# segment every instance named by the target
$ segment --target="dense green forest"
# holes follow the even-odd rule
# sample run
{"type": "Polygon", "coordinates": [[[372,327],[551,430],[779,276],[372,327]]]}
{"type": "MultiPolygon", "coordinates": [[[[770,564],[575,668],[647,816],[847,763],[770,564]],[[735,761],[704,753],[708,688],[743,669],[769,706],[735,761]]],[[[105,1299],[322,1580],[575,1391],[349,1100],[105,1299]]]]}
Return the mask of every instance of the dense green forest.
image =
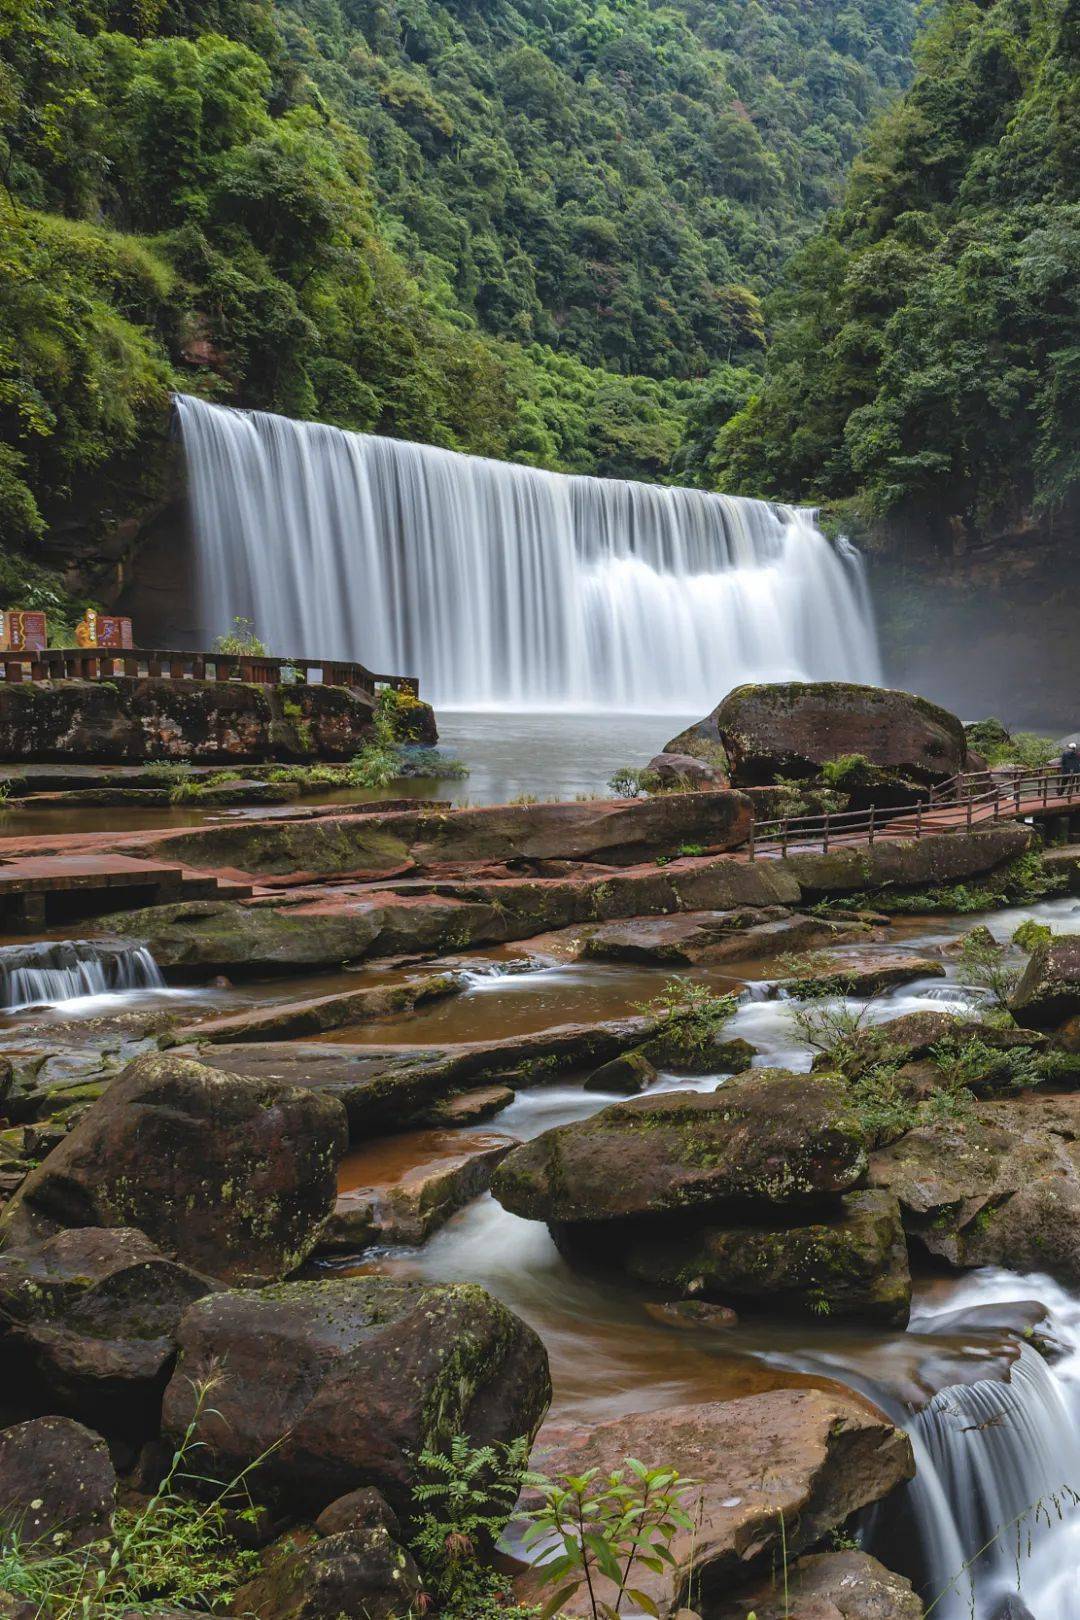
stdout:
{"type": "Polygon", "coordinates": [[[754,385],[765,342],[760,300],[776,284],[783,259],[836,199],[865,122],[906,76],[913,0],[833,0],[807,9],[791,0],[724,0],[716,5],[464,0],[224,0],[5,0],[0,16],[0,524],[7,545],[33,545],[58,500],[164,420],[171,388],[574,471],[697,477],[718,429],[754,385]]]}
{"type": "Polygon", "coordinates": [[[860,495],[872,512],[958,518],[982,534],[1006,528],[1028,509],[1050,514],[1075,499],[1080,481],[1080,4],[1075,0],[950,0],[919,41],[917,79],[880,120],[853,169],[843,208],[793,262],[768,307],[773,333],[765,383],[745,409],[722,428],[708,457],[708,475],[723,487],[794,497],[860,495]]]}

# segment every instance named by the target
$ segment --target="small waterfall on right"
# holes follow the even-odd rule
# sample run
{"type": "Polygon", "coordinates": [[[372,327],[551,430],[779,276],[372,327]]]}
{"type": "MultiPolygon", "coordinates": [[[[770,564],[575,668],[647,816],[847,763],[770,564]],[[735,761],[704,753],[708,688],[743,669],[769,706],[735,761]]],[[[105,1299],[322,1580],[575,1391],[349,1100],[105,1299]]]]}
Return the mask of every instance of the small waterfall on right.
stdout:
{"type": "Polygon", "coordinates": [[[124,991],[161,989],[165,982],[151,952],[144,947],[75,940],[0,947],[0,1013],[14,1013],[34,1007],[63,1004],[74,999],[124,991]]]}
{"type": "MultiPolygon", "coordinates": [[[[975,1274],[951,1297],[946,1315],[963,1308],[1037,1299],[1045,1304],[1064,1354],[1049,1362],[1032,1345],[1022,1344],[1007,1381],[989,1379],[944,1388],[906,1422],[915,1454],[917,1477],[906,1489],[918,1531],[925,1581],[921,1595],[931,1620],[995,1620],[1011,1593],[1038,1620],[1080,1620],[1080,1302],[1046,1276],[1026,1277],[990,1270],[975,1274]]],[[[932,1312],[913,1317],[913,1332],[932,1328],[932,1312]]]]}

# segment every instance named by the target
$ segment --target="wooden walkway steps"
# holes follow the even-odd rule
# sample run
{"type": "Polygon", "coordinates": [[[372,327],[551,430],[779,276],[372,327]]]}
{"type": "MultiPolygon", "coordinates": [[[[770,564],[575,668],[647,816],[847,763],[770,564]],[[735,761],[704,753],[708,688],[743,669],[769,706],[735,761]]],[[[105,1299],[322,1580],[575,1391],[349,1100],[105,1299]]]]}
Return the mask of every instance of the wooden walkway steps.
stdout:
{"type": "Polygon", "coordinates": [[[109,852],[88,851],[69,854],[38,855],[19,853],[0,857],[0,924],[16,931],[41,928],[53,921],[140,906],[211,897],[241,899],[251,896],[251,885],[175,864],[165,864],[109,852]]]}

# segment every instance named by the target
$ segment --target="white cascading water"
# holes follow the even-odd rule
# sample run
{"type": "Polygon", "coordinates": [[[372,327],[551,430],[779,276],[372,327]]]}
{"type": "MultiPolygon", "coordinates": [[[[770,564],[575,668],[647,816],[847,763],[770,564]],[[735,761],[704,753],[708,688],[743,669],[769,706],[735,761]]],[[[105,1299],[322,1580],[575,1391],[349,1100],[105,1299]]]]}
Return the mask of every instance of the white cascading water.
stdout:
{"type": "Polygon", "coordinates": [[[139,946],[109,946],[79,940],[0,947],[0,1012],[9,1013],[117,992],[163,988],[164,980],[150,950],[139,946]]]}
{"type": "Polygon", "coordinates": [[[279,655],[356,659],[378,672],[416,674],[428,699],[447,707],[621,708],[641,711],[704,712],[740,681],[771,679],[880,679],[875,633],[861,562],[851,546],[832,548],[810,511],[688,489],[565,475],[177,396],[194,519],[201,626],[210,637],[228,630],[236,616],[252,618],[262,639],[279,655]]]}

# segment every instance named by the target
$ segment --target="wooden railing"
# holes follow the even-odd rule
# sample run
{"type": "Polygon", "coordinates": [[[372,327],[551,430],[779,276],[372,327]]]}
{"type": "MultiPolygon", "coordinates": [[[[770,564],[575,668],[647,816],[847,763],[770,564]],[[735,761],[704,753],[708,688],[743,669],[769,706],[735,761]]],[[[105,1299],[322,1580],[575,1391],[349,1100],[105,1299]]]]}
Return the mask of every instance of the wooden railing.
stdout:
{"type": "Polygon", "coordinates": [[[345,661],[278,658],[261,655],[190,652],[155,649],[110,650],[108,649],[53,649],[19,655],[0,653],[0,679],[14,683],[69,679],[96,681],[123,677],[182,680],[237,681],[259,685],[287,685],[316,684],[348,687],[374,695],[382,686],[419,696],[419,683],[416,677],[373,673],[360,663],[345,661]]]}
{"type": "MultiPolygon", "coordinates": [[[[1049,770],[1019,775],[1007,782],[995,783],[979,792],[965,792],[948,799],[919,801],[900,806],[811,816],[794,816],[754,822],[749,843],[749,857],[752,861],[763,851],[777,851],[782,857],[792,850],[827,853],[833,847],[873,844],[878,837],[914,839],[972,830],[976,826],[1003,820],[1080,810],[1080,774],[1049,770]]],[[[953,786],[962,779],[952,778],[953,786]]]]}

